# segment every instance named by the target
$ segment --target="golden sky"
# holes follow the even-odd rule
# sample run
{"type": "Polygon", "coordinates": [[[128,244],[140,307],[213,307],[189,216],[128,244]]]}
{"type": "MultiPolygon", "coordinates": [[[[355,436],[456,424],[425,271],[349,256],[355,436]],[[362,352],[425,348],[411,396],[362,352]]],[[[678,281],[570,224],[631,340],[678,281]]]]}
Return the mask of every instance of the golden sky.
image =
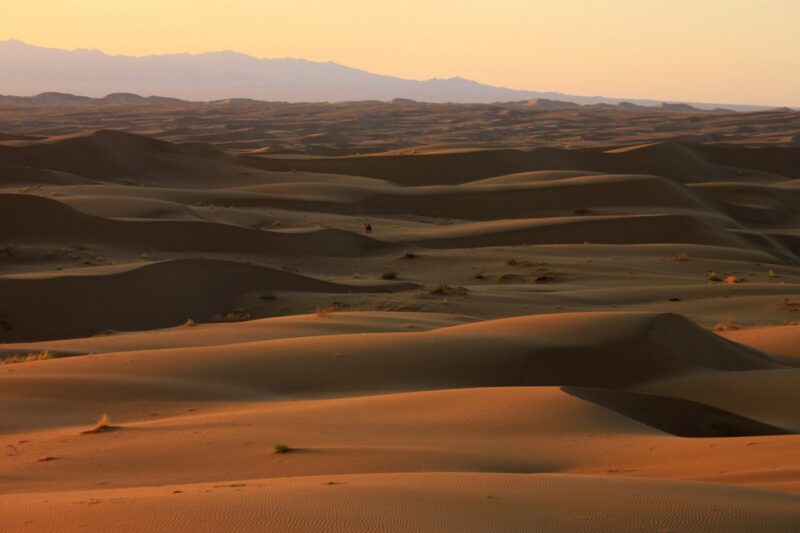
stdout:
{"type": "Polygon", "coordinates": [[[332,61],[378,73],[417,79],[456,76],[513,88],[615,97],[800,106],[800,0],[391,0],[81,0],[0,0],[0,40],[16,38],[36,45],[67,49],[94,48],[113,54],[143,55],[160,53],[234,50],[260,57],[298,57],[321,61],[332,61]]]}

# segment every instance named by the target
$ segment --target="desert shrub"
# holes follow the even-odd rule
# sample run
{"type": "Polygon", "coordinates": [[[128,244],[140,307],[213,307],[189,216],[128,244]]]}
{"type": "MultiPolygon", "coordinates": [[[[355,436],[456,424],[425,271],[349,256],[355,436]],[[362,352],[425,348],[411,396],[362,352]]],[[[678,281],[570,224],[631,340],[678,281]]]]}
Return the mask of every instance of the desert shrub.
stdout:
{"type": "Polygon", "coordinates": [[[235,312],[230,312],[224,315],[218,314],[213,316],[212,319],[216,321],[229,322],[239,322],[246,321],[251,319],[251,314],[246,311],[233,311],[235,312]]]}
{"type": "Polygon", "coordinates": [[[505,273],[497,278],[498,283],[522,283],[526,281],[527,277],[517,274],[509,273],[505,273]]]}
{"type": "Polygon", "coordinates": [[[442,283],[428,291],[430,295],[465,295],[468,293],[468,289],[464,287],[451,287],[445,283],[442,283]]]}
{"type": "Polygon", "coordinates": [[[4,357],[0,362],[0,363],[5,364],[21,363],[25,362],[36,361],[51,359],[51,354],[46,349],[45,351],[37,353],[19,354],[15,354],[4,357]]]}
{"type": "Polygon", "coordinates": [[[714,330],[717,331],[730,331],[735,330],[740,328],[736,323],[732,314],[728,313],[729,314],[724,315],[722,319],[715,325],[714,330]]]}
{"type": "Polygon", "coordinates": [[[322,318],[330,318],[333,314],[339,310],[339,306],[333,304],[323,307],[316,307],[316,316],[322,318]]]}
{"type": "Polygon", "coordinates": [[[282,454],[287,453],[291,451],[291,448],[287,445],[283,443],[276,443],[273,448],[275,454],[282,454]]]}
{"type": "Polygon", "coordinates": [[[111,425],[110,417],[104,413],[98,420],[95,425],[95,426],[88,430],[81,432],[84,434],[88,434],[105,432],[110,431],[116,429],[116,427],[111,425]]]}

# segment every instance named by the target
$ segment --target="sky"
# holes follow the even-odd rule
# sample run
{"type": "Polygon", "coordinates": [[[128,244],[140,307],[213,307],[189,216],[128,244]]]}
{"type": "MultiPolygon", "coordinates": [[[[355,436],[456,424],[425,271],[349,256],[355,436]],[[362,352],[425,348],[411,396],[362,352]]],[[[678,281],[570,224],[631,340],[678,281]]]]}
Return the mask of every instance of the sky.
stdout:
{"type": "Polygon", "coordinates": [[[510,88],[612,97],[683,101],[800,106],[800,0],[391,0],[69,0],[0,0],[0,40],[15,38],[35,45],[66,49],[90,48],[113,54],[137,55],[232,50],[260,57],[293,57],[334,62],[380,74],[419,79],[457,76],[510,88]]]}

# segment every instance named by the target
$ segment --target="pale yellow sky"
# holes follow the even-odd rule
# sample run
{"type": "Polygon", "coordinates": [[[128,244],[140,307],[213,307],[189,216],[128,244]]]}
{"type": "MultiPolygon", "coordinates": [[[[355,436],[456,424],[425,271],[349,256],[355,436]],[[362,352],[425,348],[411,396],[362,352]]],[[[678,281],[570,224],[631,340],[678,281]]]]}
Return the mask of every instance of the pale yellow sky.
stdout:
{"type": "Polygon", "coordinates": [[[396,0],[389,2],[370,0],[0,0],[0,39],[17,38],[35,45],[69,49],[94,47],[107,53],[137,55],[177,52],[199,52],[229,49],[261,57],[301,57],[313,60],[332,61],[378,73],[418,79],[457,76],[514,88],[588,95],[690,101],[800,106],[800,0],[396,0]]]}

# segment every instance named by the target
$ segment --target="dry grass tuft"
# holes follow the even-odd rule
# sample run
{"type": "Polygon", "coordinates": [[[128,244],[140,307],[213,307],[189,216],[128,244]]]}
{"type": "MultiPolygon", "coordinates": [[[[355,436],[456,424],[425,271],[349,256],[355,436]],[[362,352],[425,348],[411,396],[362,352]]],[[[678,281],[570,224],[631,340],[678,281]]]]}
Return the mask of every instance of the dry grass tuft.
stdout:
{"type": "Polygon", "coordinates": [[[316,316],[322,318],[330,318],[335,312],[339,311],[339,306],[333,304],[323,307],[316,307],[316,316]]]}
{"type": "Polygon", "coordinates": [[[10,364],[44,360],[51,359],[52,357],[48,350],[39,353],[19,354],[15,354],[7,356],[0,361],[0,363],[5,364],[10,364]]]}
{"type": "Polygon", "coordinates": [[[709,271],[706,277],[708,281],[713,282],[719,282],[723,280],[719,276],[715,273],[717,272],[709,271]]]}
{"type": "Polygon", "coordinates": [[[689,261],[689,255],[687,252],[683,251],[681,252],[680,252],[674,256],[674,260],[680,262],[684,262],[689,261]]]}
{"type": "Polygon", "coordinates": [[[83,431],[82,434],[91,434],[107,432],[112,431],[118,429],[117,425],[112,427],[110,419],[107,414],[103,414],[97,422],[94,427],[88,430],[83,431]]]}
{"type": "Polygon", "coordinates": [[[430,290],[429,293],[431,295],[440,295],[444,296],[449,295],[467,295],[469,290],[465,287],[451,287],[445,283],[441,283],[436,287],[430,290]]]}
{"type": "Polygon", "coordinates": [[[196,325],[195,321],[193,319],[190,318],[184,323],[184,327],[195,327],[196,325]]]}
{"type": "Polygon", "coordinates": [[[219,322],[241,322],[250,320],[252,316],[249,312],[245,311],[233,311],[235,312],[230,312],[224,315],[218,314],[213,316],[212,320],[219,322]]]}
{"type": "Polygon", "coordinates": [[[739,329],[739,325],[737,325],[733,316],[730,312],[724,316],[714,327],[714,331],[731,331],[739,329]]]}

